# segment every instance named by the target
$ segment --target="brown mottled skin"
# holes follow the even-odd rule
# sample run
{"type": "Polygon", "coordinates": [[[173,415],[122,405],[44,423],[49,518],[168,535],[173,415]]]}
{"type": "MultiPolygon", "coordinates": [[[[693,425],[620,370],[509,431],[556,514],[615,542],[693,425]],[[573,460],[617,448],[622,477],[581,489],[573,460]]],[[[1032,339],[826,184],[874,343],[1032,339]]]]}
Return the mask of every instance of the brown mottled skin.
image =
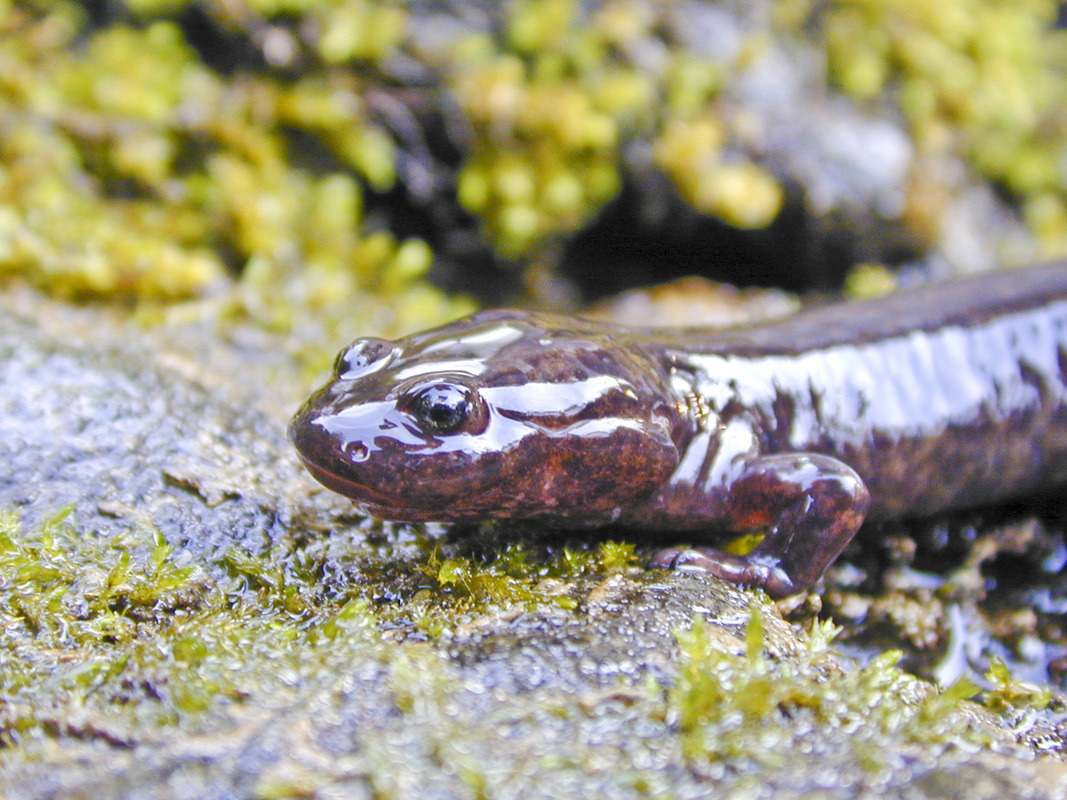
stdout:
{"type": "Polygon", "coordinates": [[[779,597],[809,588],[849,542],[864,519],[923,514],[995,500],[1067,481],[1067,264],[1060,263],[931,286],[881,299],[812,309],[780,323],[721,332],[640,330],[545,315],[493,310],[397,342],[362,338],[339,356],[332,381],[309,398],[290,426],[290,437],[313,476],[378,518],[405,521],[450,521],[508,517],[552,519],[570,525],[620,524],[661,530],[666,534],[765,531],[761,545],[744,558],[707,548],[663,550],[653,564],[706,571],[779,597]]]}

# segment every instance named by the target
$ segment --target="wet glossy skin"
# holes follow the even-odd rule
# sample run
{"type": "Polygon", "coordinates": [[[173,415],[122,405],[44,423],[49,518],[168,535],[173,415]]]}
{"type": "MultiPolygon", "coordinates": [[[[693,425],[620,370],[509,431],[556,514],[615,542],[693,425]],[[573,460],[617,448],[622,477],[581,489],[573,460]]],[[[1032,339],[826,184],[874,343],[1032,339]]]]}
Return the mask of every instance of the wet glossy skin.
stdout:
{"type": "Polygon", "coordinates": [[[922,514],[998,499],[1067,481],[1067,265],[1061,264],[947,284],[879,300],[814,309],[777,324],[729,332],[636,330],[544,315],[492,311],[395,342],[361,339],[339,356],[334,379],[310,398],[290,426],[290,437],[313,476],[380,519],[449,521],[509,517],[553,519],[571,525],[623,524],[660,530],[674,538],[763,530],[767,535],[752,554],[740,558],[708,548],[662,550],[653,564],[702,570],[782,596],[810,587],[852,538],[864,518],[922,514]]]}

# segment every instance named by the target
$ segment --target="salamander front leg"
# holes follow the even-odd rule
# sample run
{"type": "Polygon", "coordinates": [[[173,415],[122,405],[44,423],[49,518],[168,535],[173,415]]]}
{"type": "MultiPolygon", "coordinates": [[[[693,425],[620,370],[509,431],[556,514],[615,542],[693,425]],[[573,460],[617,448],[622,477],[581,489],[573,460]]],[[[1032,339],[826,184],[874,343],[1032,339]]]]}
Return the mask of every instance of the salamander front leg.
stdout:
{"type": "Polygon", "coordinates": [[[766,529],[767,533],[761,543],[747,556],[733,555],[709,548],[672,548],[661,551],[653,557],[652,565],[709,572],[727,581],[762,588],[773,597],[779,598],[808,589],[849,543],[862,523],[870,501],[868,490],[856,472],[841,461],[825,455],[800,453],[762,456],[751,461],[731,485],[727,494],[724,521],[729,529],[739,531],[766,529]]]}

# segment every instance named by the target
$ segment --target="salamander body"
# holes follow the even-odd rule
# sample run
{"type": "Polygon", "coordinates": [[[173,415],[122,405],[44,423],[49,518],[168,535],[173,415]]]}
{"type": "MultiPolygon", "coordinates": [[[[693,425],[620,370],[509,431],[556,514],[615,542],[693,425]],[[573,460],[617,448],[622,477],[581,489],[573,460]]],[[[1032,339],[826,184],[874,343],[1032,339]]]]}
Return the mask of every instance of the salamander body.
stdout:
{"type": "Polygon", "coordinates": [[[729,331],[632,329],[555,316],[509,311],[485,311],[437,329],[395,341],[360,339],[339,355],[332,380],[309,399],[291,423],[289,436],[311,474],[376,517],[401,521],[455,521],[505,517],[547,519],[574,526],[620,523],[679,537],[764,530],[763,541],[746,557],[704,547],[665,549],[654,557],[653,564],[702,570],[782,596],[810,587],[852,538],[864,519],[925,514],[987,502],[1067,482],[1067,263],[940,284],[875,300],[815,308],[778,323],[729,331]]]}

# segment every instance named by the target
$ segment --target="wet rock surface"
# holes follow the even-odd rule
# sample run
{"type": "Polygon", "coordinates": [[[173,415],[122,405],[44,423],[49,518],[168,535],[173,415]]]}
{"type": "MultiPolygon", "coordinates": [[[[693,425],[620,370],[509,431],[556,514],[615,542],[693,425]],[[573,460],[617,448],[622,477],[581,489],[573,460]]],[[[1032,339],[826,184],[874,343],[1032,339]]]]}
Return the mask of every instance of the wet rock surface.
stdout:
{"type": "Polygon", "coordinates": [[[70,503],[74,506],[70,520],[76,527],[107,535],[139,525],[157,528],[172,545],[206,557],[235,544],[254,550],[264,548],[287,533],[294,514],[294,504],[285,498],[285,485],[299,478],[299,466],[286,452],[283,426],[263,413],[220,400],[219,391],[183,374],[177,359],[153,347],[147,335],[138,343],[138,331],[103,330],[78,329],[77,324],[51,334],[25,312],[8,309],[0,317],[0,408],[0,505],[18,508],[24,522],[32,526],[70,503]]]}

